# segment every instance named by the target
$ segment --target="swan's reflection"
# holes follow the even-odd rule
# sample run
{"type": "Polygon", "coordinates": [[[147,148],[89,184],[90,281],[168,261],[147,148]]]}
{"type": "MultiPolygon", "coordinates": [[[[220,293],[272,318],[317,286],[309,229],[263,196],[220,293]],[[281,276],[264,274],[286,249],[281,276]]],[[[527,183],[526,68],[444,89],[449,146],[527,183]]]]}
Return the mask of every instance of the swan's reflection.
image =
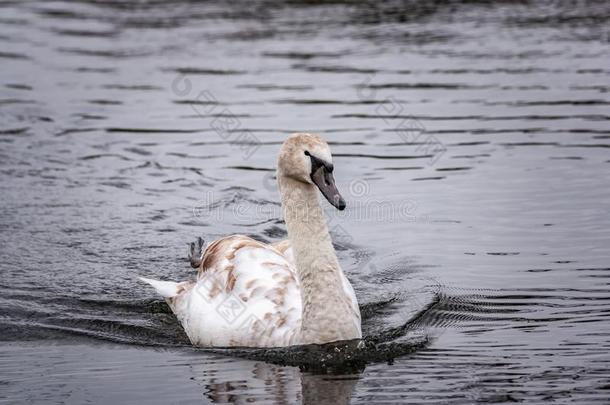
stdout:
{"type": "Polygon", "coordinates": [[[300,377],[301,383],[301,395],[303,404],[349,404],[352,395],[360,374],[340,375],[319,375],[315,374],[301,373],[300,377]]]}
{"type": "Polygon", "coordinates": [[[204,362],[192,365],[195,380],[205,388],[204,396],[214,403],[225,404],[271,403],[280,404],[291,404],[295,403],[310,404],[325,404],[340,405],[349,403],[360,374],[339,375],[315,374],[300,371],[298,367],[281,366],[259,361],[245,360],[218,356],[209,358],[204,362]]]}

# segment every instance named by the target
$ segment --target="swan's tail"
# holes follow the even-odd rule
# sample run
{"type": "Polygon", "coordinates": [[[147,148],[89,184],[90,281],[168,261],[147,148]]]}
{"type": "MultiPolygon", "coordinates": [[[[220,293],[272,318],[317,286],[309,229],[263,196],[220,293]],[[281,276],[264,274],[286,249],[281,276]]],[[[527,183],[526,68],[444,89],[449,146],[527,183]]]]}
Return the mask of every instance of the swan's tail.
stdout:
{"type": "Polygon", "coordinates": [[[179,288],[181,283],[172,282],[168,281],[162,281],[150,279],[149,278],[139,277],[140,280],[151,285],[159,294],[165,298],[170,298],[175,297],[179,293],[181,289],[179,288]]]}

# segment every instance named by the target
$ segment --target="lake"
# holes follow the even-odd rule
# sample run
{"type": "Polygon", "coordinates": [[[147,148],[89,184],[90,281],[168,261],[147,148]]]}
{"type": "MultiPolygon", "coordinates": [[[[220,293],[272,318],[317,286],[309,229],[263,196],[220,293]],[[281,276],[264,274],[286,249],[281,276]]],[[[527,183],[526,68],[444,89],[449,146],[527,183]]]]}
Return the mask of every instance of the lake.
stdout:
{"type": "Polygon", "coordinates": [[[309,404],[376,403],[608,403],[610,387],[610,1],[385,2],[313,1],[270,2],[114,1],[0,1],[0,274],[0,403],[305,403],[309,404]],[[340,213],[324,202],[337,254],[361,304],[366,347],[352,350],[355,361],[344,363],[340,349],[307,347],[288,351],[193,349],[165,303],[136,276],[179,281],[194,277],[187,260],[187,244],[201,236],[207,241],[238,232],[269,243],[286,238],[275,178],[276,156],[284,139],[293,132],[317,132],[328,140],[334,153],[335,177],[349,208],[340,213]]]}

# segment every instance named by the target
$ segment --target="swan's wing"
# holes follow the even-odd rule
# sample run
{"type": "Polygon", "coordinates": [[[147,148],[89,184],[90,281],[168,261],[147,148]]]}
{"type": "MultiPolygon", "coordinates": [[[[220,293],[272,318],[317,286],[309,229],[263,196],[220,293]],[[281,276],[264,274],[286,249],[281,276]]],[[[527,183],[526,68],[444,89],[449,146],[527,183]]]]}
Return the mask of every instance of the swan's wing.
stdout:
{"type": "Polygon", "coordinates": [[[186,292],[173,298],[170,304],[193,344],[201,346],[284,346],[296,343],[301,320],[301,297],[294,266],[281,252],[272,246],[264,244],[242,235],[235,235],[215,241],[206,248],[196,284],[186,292]]]}
{"type": "Polygon", "coordinates": [[[293,266],[296,270],[296,263],[292,247],[290,240],[286,239],[281,241],[273,243],[270,245],[281,253],[293,266]]]}

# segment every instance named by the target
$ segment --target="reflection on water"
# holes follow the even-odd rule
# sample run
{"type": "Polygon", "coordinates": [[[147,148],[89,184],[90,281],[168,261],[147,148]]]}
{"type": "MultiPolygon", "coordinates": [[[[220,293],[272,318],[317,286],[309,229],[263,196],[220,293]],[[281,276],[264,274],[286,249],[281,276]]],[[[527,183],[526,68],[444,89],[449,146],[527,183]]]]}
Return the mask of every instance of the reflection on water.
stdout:
{"type": "Polygon", "coordinates": [[[265,402],[269,403],[288,404],[292,403],[340,405],[349,403],[360,374],[351,374],[337,376],[330,374],[313,374],[305,372],[300,372],[298,368],[292,367],[282,367],[264,362],[241,361],[237,363],[200,364],[192,369],[195,379],[205,390],[205,395],[214,403],[233,403],[240,404],[265,402]]]}
{"type": "Polygon", "coordinates": [[[240,402],[382,403],[395,402],[469,403],[476,402],[603,402],[607,401],[610,297],[609,267],[610,225],[609,119],[610,3],[603,1],[453,2],[235,2],[81,1],[0,1],[0,192],[3,201],[0,211],[0,360],[4,371],[0,401],[121,403],[240,402]],[[328,210],[329,224],[340,259],[362,306],[365,347],[335,354],[327,348],[268,351],[193,351],[168,307],[135,279],[137,274],[176,280],[190,277],[185,245],[199,235],[208,240],[236,232],[271,242],[285,238],[274,174],[277,150],[288,133],[304,130],[321,133],[330,141],[335,157],[336,179],[350,207],[341,213],[328,210]],[[354,360],[348,370],[337,367],[346,352],[354,360]]]}
{"type": "Polygon", "coordinates": [[[9,398],[20,398],[22,402],[38,401],[81,403],[90,401],[96,403],[140,403],[147,400],[157,403],[201,403],[228,404],[263,403],[290,404],[294,403],[339,405],[349,403],[359,379],[360,373],[338,375],[301,372],[297,367],[278,366],[267,362],[246,360],[212,355],[204,356],[190,349],[180,352],[134,348],[130,346],[99,345],[27,345],[3,346],[0,350],[0,363],[7,372],[3,384],[2,400],[14,404],[9,398]]]}

